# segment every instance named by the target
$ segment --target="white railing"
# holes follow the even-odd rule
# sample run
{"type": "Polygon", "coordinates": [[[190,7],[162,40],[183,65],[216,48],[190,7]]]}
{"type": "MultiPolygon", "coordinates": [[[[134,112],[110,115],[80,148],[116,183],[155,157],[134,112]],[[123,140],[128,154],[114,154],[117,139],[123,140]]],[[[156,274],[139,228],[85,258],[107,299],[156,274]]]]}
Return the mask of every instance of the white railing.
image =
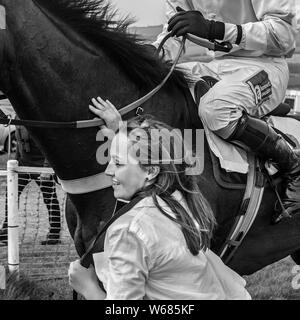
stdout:
{"type": "Polygon", "coordinates": [[[37,180],[40,174],[54,174],[53,170],[49,168],[21,167],[16,160],[9,160],[7,163],[7,170],[0,170],[0,192],[1,196],[0,207],[0,227],[5,220],[5,213],[7,210],[8,216],[7,234],[8,238],[7,246],[0,246],[0,264],[8,267],[9,272],[23,273],[38,280],[42,280],[67,277],[67,272],[69,263],[78,257],[74,247],[73,241],[69,234],[65,218],[65,205],[66,195],[62,190],[60,186],[54,183],[52,189],[47,188],[41,189],[37,180]],[[59,206],[61,226],[60,239],[61,243],[53,245],[42,245],[41,243],[46,237],[50,227],[49,214],[48,208],[45,202],[45,195],[52,200],[54,196],[59,206]],[[22,192],[20,194],[20,185],[22,192]]]}
{"type": "Polygon", "coordinates": [[[18,230],[19,226],[18,209],[18,171],[17,173],[18,165],[18,161],[14,160],[10,160],[7,164],[7,198],[8,220],[8,264],[9,272],[11,273],[15,272],[19,273],[19,234],[18,230]]]}

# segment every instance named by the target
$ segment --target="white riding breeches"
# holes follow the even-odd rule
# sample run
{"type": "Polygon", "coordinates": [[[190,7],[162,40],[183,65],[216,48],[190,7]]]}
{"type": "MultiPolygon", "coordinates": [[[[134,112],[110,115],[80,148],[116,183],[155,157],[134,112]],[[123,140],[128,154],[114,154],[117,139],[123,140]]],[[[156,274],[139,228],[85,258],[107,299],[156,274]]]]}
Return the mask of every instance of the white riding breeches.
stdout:
{"type": "Polygon", "coordinates": [[[230,124],[237,121],[242,115],[243,111],[247,112],[249,115],[261,118],[269,113],[276,108],[279,104],[283,102],[289,79],[289,72],[287,63],[285,59],[279,58],[262,57],[256,58],[241,58],[228,57],[221,59],[216,59],[208,63],[192,62],[182,64],[180,65],[197,79],[204,76],[211,76],[220,81],[204,95],[201,99],[199,107],[199,114],[205,126],[212,131],[217,131],[226,127],[230,124]]]}

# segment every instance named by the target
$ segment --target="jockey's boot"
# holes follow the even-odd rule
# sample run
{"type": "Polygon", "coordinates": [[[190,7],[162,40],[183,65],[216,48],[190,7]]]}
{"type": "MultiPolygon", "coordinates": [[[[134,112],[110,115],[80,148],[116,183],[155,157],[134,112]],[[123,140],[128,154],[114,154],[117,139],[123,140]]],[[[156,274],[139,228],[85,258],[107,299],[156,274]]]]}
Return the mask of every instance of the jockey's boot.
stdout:
{"type": "Polygon", "coordinates": [[[289,217],[293,214],[300,212],[300,152],[293,150],[282,136],[276,133],[274,129],[265,122],[259,119],[253,118],[244,113],[238,124],[234,133],[226,140],[229,141],[238,141],[243,143],[256,153],[263,159],[272,161],[283,175],[284,181],[284,194],[282,198],[283,206],[280,210],[278,216],[274,217],[273,222],[275,223],[279,222],[282,218],[289,217]]]}

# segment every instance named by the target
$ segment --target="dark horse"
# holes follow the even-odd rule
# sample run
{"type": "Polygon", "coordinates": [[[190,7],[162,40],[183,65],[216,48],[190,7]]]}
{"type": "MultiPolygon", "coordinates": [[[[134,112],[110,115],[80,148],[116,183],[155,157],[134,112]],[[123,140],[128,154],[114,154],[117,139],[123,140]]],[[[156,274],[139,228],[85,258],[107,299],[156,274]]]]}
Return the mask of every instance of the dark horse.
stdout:
{"type": "MultiPolygon", "coordinates": [[[[110,8],[103,0],[0,0],[0,5],[6,9],[6,26],[1,22],[0,39],[0,89],[7,95],[21,119],[53,121],[73,121],[95,118],[88,108],[91,97],[100,96],[111,101],[119,108],[137,99],[160,83],[171,66],[153,57],[136,37],[126,32],[127,21],[113,21],[115,17],[110,8]]],[[[276,198],[273,191],[267,187],[258,217],[244,241],[229,265],[240,274],[250,274],[299,250],[300,246],[300,214],[275,226],[269,223],[276,198]]],[[[100,143],[95,140],[100,128],[70,129],[28,128],[54,169],[59,178],[63,180],[72,180],[95,175],[105,170],[105,165],[100,165],[96,159],[96,153],[100,143]]],[[[111,187],[83,194],[68,194],[66,216],[70,232],[74,240],[78,254],[82,255],[93,238],[101,221],[106,221],[112,213],[115,203],[111,187]]],[[[143,106],[145,113],[152,115],[176,128],[201,128],[201,123],[197,116],[197,110],[189,107],[190,96],[182,74],[177,70],[162,90],[143,106]]],[[[205,148],[205,171],[199,178],[199,186],[210,203],[216,215],[219,226],[215,233],[212,250],[218,251],[233,223],[242,201],[244,190],[224,190],[214,179],[210,154],[206,143],[205,148]]],[[[136,114],[132,112],[125,117],[132,117],[136,114]]]]}

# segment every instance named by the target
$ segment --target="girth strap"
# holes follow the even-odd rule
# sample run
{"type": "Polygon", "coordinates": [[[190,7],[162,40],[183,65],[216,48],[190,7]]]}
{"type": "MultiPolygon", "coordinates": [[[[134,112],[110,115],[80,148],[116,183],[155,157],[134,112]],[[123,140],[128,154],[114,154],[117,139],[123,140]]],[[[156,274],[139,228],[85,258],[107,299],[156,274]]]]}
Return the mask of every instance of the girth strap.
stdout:
{"type": "Polygon", "coordinates": [[[257,216],[261,203],[265,187],[265,178],[262,172],[261,172],[259,160],[252,154],[248,153],[249,168],[246,189],[242,204],[238,215],[226,241],[220,251],[220,256],[223,260],[225,264],[228,264],[239,247],[250,229],[257,216]]]}

